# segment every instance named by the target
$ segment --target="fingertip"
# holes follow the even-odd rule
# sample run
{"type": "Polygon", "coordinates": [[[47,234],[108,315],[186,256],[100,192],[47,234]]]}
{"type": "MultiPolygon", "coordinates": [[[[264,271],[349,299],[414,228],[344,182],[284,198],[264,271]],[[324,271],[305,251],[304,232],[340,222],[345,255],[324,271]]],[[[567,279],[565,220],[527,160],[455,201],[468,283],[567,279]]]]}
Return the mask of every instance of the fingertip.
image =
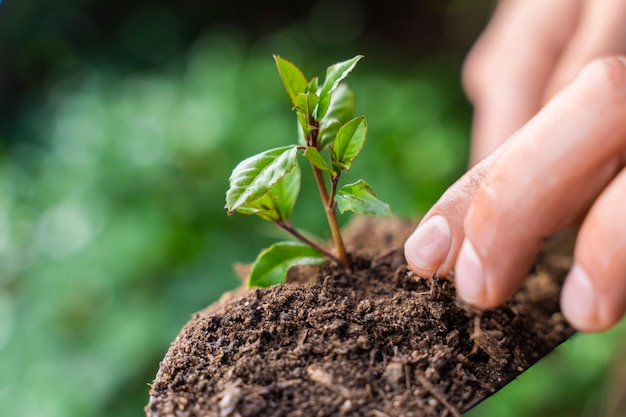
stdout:
{"type": "Polygon", "coordinates": [[[405,257],[410,267],[417,273],[421,275],[430,275],[438,271],[441,265],[446,258],[450,250],[451,244],[451,236],[450,227],[446,219],[440,215],[434,215],[421,224],[405,242],[405,257]]]}
{"type": "Polygon", "coordinates": [[[571,325],[582,331],[596,331],[598,324],[596,295],[592,284],[588,277],[587,273],[578,265],[574,265],[567,277],[561,295],[561,307],[563,313],[571,325]]]}
{"type": "Polygon", "coordinates": [[[591,279],[585,269],[576,263],[572,268],[567,277],[561,295],[561,308],[564,315],[571,325],[577,329],[584,332],[599,332],[610,329],[618,321],[611,317],[601,313],[601,309],[602,301],[591,279]]]}
{"type": "Polygon", "coordinates": [[[626,90],[626,58],[622,56],[606,56],[592,61],[583,67],[574,83],[581,88],[585,99],[588,97],[597,97],[613,99],[621,101],[626,90]]]}
{"type": "Polygon", "coordinates": [[[489,307],[486,303],[487,299],[485,278],[482,263],[471,242],[466,238],[463,243],[456,262],[455,271],[455,278],[457,294],[461,300],[475,307],[483,309],[489,307]]]}

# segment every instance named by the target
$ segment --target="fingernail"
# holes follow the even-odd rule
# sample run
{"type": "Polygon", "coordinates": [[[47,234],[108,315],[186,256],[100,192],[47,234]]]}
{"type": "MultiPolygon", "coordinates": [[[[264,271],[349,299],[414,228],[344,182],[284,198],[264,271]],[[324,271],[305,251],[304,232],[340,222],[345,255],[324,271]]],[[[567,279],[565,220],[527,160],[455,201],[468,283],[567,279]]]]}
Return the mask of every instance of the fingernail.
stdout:
{"type": "Polygon", "coordinates": [[[414,266],[421,269],[430,270],[437,270],[446,257],[450,248],[450,229],[447,222],[443,216],[436,215],[430,218],[415,231],[407,240],[405,244],[405,253],[408,261],[414,266]]]}
{"type": "Polygon", "coordinates": [[[598,311],[597,296],[594,288],[586,272],[578,264],[574,264],[567,277],[562,292],[562,309],[565,316],[572,325],[580,330],[587,331],[592,331],[599,325],[598,320],[598,311]]]}
{"type": "Polygon", "coordinates": [[[459,254],[457,258],[455,269],[455,277],[457,294],[463,300],[470,304],[479,306],[483,303],[485,296],[485,281],[484,272],[479,258],[475,250],[469,240],[465,239],[463,243],[459,254]]]}

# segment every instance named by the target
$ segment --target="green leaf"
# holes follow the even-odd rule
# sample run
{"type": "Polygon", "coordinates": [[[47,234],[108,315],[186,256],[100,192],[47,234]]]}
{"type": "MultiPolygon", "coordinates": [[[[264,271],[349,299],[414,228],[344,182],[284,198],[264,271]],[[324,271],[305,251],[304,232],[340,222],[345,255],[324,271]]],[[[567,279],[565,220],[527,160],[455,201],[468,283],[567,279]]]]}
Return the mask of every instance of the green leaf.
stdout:
{"type": "Polygon", "coordinates": [[[307,147],[304,152],[304,156],[315,166],[323,171],[329,172],[333,175],[337,174],[335,172],[326,161],[317,149],[313,147],[307,147]]]}
{"type": "Polygon", "coordinates": [[[318,137],[320,142],[320,149],[324,149],[334,143],[337,133],[342,125],[338,119],[331,118],[333,119],[324,118],[320,124],[318,137]]]}
{"type": "Polygon", "coordinates": [[[301,178],[300,169],[297,164],[293,169],[274,185],[265,197],[272,200],[282,220],[287,220],[290,218],[300,190],[301,178]]]}
{"type": "Polygon", "coordinates": [[[265,220],[274,222],[280,220],[280,216],[277,211],[275,207],[267,205],[263,203],[259,202],[255,202],[238,208],[234,210],[238,213],[242,214],[251,215],[257,215],[265,220]]]}
{"type": "Polygon", "coordinates": [[[248,280],[248,287],[267,287],[277,284],[284,283],[286,275],[290,267],[297,265],[312,265],[322,263],[325,259],[321,253],[307,245],[299,242],[278,242],[260,253],[253,264],[248,280]]]}
{"type": "Polygon", "coordinates": [[[298,195],[300,190],[301,178],[300,168],[296,165],[293,169],[282,178],[259,200],[240,207],[234,211],[244,214],[255,214],[262,218],[273,222],[290,219],[298,195]]]}
{"type": "Polygon", "coordinates": [[[307,96],[303,93],[298,93],[295,103],[295,107],[298,121],[302,129],[304,137],[307,138],[312,128],[309,124],[309,110],[307,96]]]}
{"type": "Polygon", "coordinates": [[[306,137],[315,127],[309,123],[312,119],[311,115],[312,115],[313,110],[319,102],[319,97],[314,93],[299,93],[296,98],[296,110],[298,119],[306,137]]]}
{"type": "Polygon", "coordinates": [[[360,152],[363,147],[367,134],[367,123],[364,116],[360,116],[351,120],[342,126],[337,133],[333,149],[335,153],[335,158],[333,161],[340,165],[345,166],[346,171],[350,169],[352,161],[360,152]]]}
{"type": "Polygon", "coordinates": [[[331,95],[338,86],[340,82],[344,80],[355,67],[359,60],[363,58],[362,54],[352,58],[352,59],[338,63],[328,67],[325,80],[320,92],[320,103],[318,109],[317,108],[316,120],[321,120],[328,110],[331,99],[331,95]]]}
{"type": "Polygon", "coordinates": [[[230,187],[226,195],[226,207],[230,213],[241,207],[257,201],[267,194],[273,186],[296,166],[297,162],[297,145],[290,145],[269,150],[248,158],[238,164],[233,171],[230,177],[230,187]]]}
{"type": "Polygon", "coordinates": [[[281,78],[285,88],[294,106],[297,106],[296,98],[298,94],[307,91],[308,83],[305,77],[299,68],[292,63],[274,54],[274,58],[281,78]]]}
{"type": "Polygon", "coordinates": [[[314,77],[314,78],[310,80],[306,92],[310,92],[315,93],[317,94],[318,86],[318,77],[314,77]]]}
{"type": "Polygon", "coordinates": [[[389,205],[378,199],[373,189],[363,180],[358,180],[357,182],[343,186],[335,196],[335,201],[340,212],[351,211],[359,214],[382,215],[390,215],[391,213],[389,205]]]}
{"type": "Polygon", "coordinates": [[[325,118],[334,118],[340,121],[342,125],[354,117],[355,109],[355,96],[351,89],[345,84],[340,84],[333,93],[328,111],[325,116],[325,118]]]}
{"type": "Polygon", "coordinates": [[[303,129],[299,120],[299,118],[296,124],[297,134],[297,142],[299,145],[306,146],[306,138],[304,133],[304,129],[303,129]]]}
{"type": "Polygon", "coordinates": [[[308,105],[310,112],[309,114],[312,114],[313,109],[318,105],[320,99],[319,98],[315,93],[310,92],[306,93],[306,94],[308,105]]]}
{"type": "Polygon", "coordinates": [[[337,88],[332,95],[329,108],[326,114],[320,122],[320,131],[319,135],[321,148],[325,148],[333,143],[339,127],[347,122],[354,117],[355,109],[355,97],[353,92],[345,85],[341,83],[337,88]]]}

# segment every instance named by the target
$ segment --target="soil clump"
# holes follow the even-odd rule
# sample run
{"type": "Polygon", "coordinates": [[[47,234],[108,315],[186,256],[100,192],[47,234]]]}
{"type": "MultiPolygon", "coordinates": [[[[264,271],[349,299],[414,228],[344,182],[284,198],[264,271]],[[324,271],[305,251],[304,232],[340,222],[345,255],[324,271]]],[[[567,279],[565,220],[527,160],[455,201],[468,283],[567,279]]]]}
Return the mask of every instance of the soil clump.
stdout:
{"type": "Polygon", "coordinates": [[[458,416],[505,385],[574,333],[559,311],[559,294],[562,282],[571,264],[569,250],[559,243],[542,249],[523,287],[507,304],[497,309],[480,313],[457,301],[453,281],[447,278],[415,276],[406,266],[401,245],[414,226],[401,220],[364,219],[357,222],[345,233],[354,266],[351,272],[331,262],[318,267],[293,268],[286,284],[264,289],[239,290],[227,295],[219,302],[194,316],[185,326],[171,346],[152,385],[150,401],[146,408],[148,417],[218,416],[223,417],[282,416],[353,416],[374,417],[397,416],[458,416]]]}

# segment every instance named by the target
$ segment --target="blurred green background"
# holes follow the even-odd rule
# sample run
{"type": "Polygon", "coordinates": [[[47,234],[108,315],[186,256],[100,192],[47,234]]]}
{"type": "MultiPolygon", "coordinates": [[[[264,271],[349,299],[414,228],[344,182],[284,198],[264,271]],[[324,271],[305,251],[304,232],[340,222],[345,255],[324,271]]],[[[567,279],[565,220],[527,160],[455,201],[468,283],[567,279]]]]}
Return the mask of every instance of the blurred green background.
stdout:
{"type": "MultiPolygon", "coordinates": [[[[368,143],[349,177],[365,177],[398,215],[417,217],[463,172],[467,155],[471,110],[462,93],[458,77],[463,57],[489,16],[492,1],[448,0],[378,2],[318,0],[308,4],[282,1],[248,3],[244,2],[67,0],[60,2],[5,0],[0,3],[0,403],[1,415],[28,417],[138,416],[148,399],[148,387],[170,342],[191,314],[215,300],[224,291],[238,285],[231,264],[251,261],[259,250],[281,235],[258,219],[241,216],[227,217],[223,208],[228,175],[239,160],[262,149],[293,141],[296,122],[270,56],[277,53],[299,65],[308,77],[322,73],[327,65],[360,53],[367,55],[348,82],[357,95],[357,112],[367,115],[370,127],[368,143]]],[[[601,335],[579,335],[470,414],[474,416],[624,416],[625,362],[619,358],[626,331],[622,327],[601,335]]],[[[294,221],[324,237],[326,233],[321,210],[304,211],[301,206],[316,207],[315,194],[305,193],[294,221]]]]}

